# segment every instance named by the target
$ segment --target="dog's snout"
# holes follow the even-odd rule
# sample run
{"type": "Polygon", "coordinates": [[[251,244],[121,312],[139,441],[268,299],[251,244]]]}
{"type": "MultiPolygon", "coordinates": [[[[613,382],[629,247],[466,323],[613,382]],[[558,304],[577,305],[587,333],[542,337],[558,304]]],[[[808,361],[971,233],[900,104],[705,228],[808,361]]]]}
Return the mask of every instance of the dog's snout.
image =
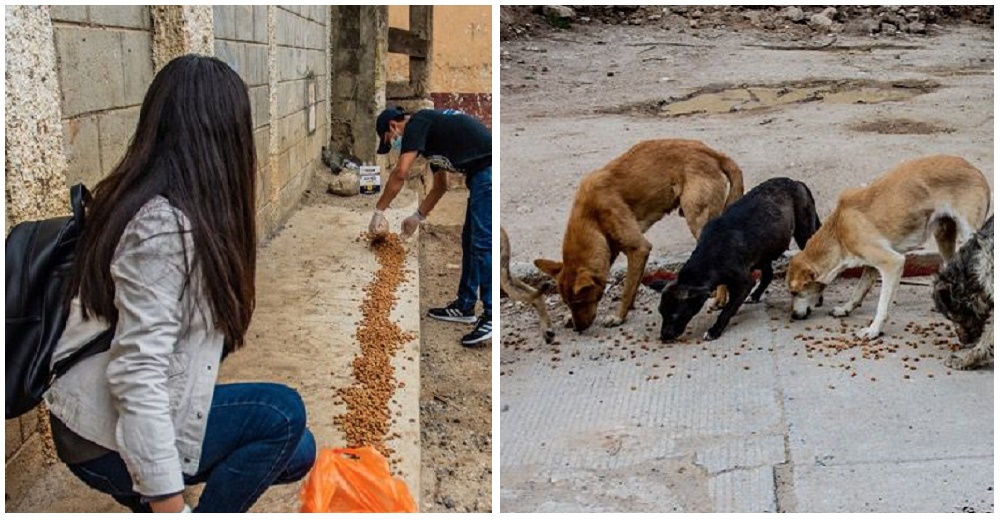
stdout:
{"type": "Polygon", "coordinates": [[[805,319],[811,314],[811,308],[807,308],[805,312],[794,311],[792,314],[792,319],[796,320],[800,320],[805,319]]]}

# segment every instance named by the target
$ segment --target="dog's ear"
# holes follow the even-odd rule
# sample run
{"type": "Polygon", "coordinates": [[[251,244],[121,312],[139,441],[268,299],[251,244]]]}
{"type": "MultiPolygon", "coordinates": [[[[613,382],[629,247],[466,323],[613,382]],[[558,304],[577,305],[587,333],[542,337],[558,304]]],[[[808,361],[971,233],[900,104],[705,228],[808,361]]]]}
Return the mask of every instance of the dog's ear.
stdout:
{"type": "Polygon", "coordinates": [[[535,266],[544,273],[553,278],[558,278],[563,268],[563,264],[560,262],[544,259],[536,259],[534,262],[535,266]]]}
{"type": "Polygon", "coordinates": [[[578,294],[592,287],[596,286],[596,282],[593,276],[587,270],[581,270],[576,277],[573,292],[574,294],[578,294]]]}
{"type": "Polygon", "coordinates": [[[668,283],[664,288],[663,292],[668,293],[676,299],[681,300],[688,299],[691,295],[691,291],[689,286],[679,284],[676,280],[675,280],[668,283]]]}
{"type": "Polygon", "coordinates": [[[669,291],[678,299],[684,299],[695,298],[705,296],[712,292],[712,288],[706,287],[686,285],[682,285],[674,281],[664,289],[669,291]]]}
{"type": "Polygon", "coordinates": [[[973,300],[973,305],[977,313],[981,314],[985,314],[989,312],[992,308],[992,303],[987,301],[986,295],[982,291],[977,292],[973,300]]]}
{"type": "Polygon", "coordinates": [[[951,308],[951,297],[950,284],[938,278],[934,284],[934,299],[937,308],[941,313],[946,313],[949,308],[951,308]]]}

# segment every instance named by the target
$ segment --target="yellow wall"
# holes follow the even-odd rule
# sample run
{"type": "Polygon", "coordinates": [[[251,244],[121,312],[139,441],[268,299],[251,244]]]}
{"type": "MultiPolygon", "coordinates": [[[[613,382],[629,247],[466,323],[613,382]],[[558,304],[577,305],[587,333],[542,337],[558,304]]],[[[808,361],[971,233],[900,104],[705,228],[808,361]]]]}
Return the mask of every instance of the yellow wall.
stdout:
{"type": "MultiPolygon", "coordinates": [[[[488,93],[492,91],[492,6],[434,6],[433,67],[430,80],[430,91],[436,93],[488,93]]],[[[404,55],[391,54],[388,66],[388,81],[406,81],[408,77],[408,60],[404,55]]],[[[409,6],[389,6],[389,26],[408,29],[409,6]]]]}

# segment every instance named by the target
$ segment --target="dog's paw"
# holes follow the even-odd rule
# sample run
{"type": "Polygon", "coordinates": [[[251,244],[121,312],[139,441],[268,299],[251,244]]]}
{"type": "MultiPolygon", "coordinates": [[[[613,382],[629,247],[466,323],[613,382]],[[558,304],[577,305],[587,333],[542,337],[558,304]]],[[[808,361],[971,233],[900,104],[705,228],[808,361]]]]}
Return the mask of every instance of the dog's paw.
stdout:
{"type": "Polygon", "coordinates": [[[544,332],[543,330],[543,335],[544,339],[547,344],[551,344],[554,341],[555,337],[555,332],[552,330],[545,330],[544,332]]]}
{"type": "Polygon", "coordinates": [[[850,310],[846,307],[842,306],[839,306],[832,309],[829,314],[834,317],[846,317],[850,314],[850,310]]]}
{"type": "Polygon", "coordinates": [[[707,341],[713,341],[721,336],[721,331],[717,332],[712,329],[710,329],[703,334],[703,339],[707,341]]]}
{"type": "Polygon", "coordinates": [[[952,353],[950,357],[945,360],[945,365],[951,368],[959,370],[968,370],[976,366],[974,352],[968,350],[966,351],[952,353]]]}
{"type": "Polygon", "coordinates": [[[860,339],[867,340],[872,340],[877,338],[881,335],[881,331],[877,328],[871,327],[872,326],[858,330],[854,335],[860,339]]]}
{"type": "Polygon", "coordinates": [[[720,299],[712,298],[708,310],[710,311],[714,311],[721,310],[725,306],[727,302],[727,298],[720,299]]]}
{"type": "Polygon", "coordinates": [[[602,325],[605,327],[611,328],[620,326],[625,321],[616,315],[610,315],[605,317],[602,321],[602,325]]]}

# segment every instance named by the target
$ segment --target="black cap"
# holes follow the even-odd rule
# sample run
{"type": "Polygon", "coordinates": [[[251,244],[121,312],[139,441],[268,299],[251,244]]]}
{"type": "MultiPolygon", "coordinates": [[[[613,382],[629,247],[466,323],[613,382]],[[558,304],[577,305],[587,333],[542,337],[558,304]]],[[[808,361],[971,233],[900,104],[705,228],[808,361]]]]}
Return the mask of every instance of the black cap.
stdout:
{"type": "Polygon", "coordinates": [[[380,144],[377,150],[377,154],[385,154],[389,152],[392,144],[384,139],[385,133],[389,131],[389,122],[395,120],[402,120],[405,115],[403,108],[398,106],[394,108],[388,108],[382,111],[378,117],[376,123],[376,132],[380,140],[380,144]]]}

